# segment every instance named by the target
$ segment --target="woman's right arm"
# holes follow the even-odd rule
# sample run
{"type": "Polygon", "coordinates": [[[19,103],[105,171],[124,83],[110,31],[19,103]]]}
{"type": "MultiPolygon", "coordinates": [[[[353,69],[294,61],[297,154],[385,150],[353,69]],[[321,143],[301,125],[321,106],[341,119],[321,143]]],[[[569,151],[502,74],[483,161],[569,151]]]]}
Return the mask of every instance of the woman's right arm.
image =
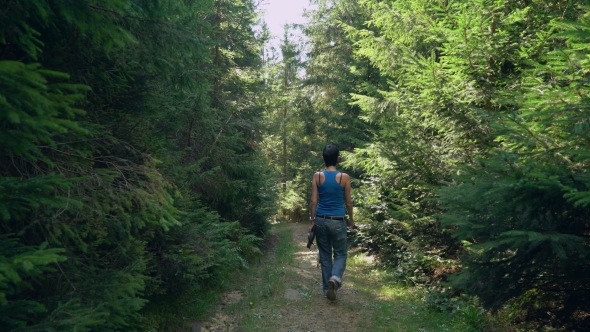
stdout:
{"type": "Polygon", "coordinates": [[[345,182],[344,185],[345,203],[348,215],[349,221],[348,220],[348,225],[351,229],[354,228],[353,206],[351,196],[351,180],[349,175],[347,174],[342,174],[346,177],[344,177],[345,182]]]}

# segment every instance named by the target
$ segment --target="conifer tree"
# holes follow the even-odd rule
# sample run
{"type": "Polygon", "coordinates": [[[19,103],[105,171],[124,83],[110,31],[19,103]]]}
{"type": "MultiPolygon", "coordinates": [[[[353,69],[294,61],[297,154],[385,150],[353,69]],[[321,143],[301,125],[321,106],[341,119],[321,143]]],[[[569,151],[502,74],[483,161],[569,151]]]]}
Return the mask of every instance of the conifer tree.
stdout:
{"type": "Polygon", "coordinates": [[[586,233],[577,218],[586,213],[584,199],[587,190],[576,169],[583,158],[578,150],[584,150],[584,123],[578,115],[584,114],[585,91],[578,70],[584,71],[584,60],[576,52],[584,52],[584,20],[572,23],[579,19],[582,2],[424,1],[363,1],[371,17],[367,28],[345,27],[358,46],[357,55],[367,57],[388,80],[390,86],[375,95],[355,94],[356,103],[364,110],[364,118],[380,125],[372,146],[358,150],[354,161],[372,174],[381,176],[382,192],[393,193],[391,202],[386,202],[394,218],[411,225],[411,237],[423,235],[420,242],[426,248],[446,251],[451,258],[456,247],[440,230],[437,218],[466,246],[461,262],[466,266],[453,280],[451,284],[471,294],[478,295],[488,308],[498,308],[510,300],[522,303],[541,303],[536,309],[530,308],[531,317],[546,319],[548,311],[564,323],[586,308],[575,303],[585,303],[587,281],[579,269],[584,265],[586,245],[581,234],[586,233]],[[563,29],[573,31],[552,36],[563,29]]]}
{"type": "Polygon", "coordinates": [[[265,155],[272,164],[278,177],[276,181],[281,183],[276,189],[279,194],[280,209],[283,216],[294,221],[302,219],[302,210],[305,204],[302,198],[300,189],[295,182],[299,174],[297,161],[301,152],[301,146],[305,144],[301,140],[302,129],[306,120],[302,115],[308,104],[302,89],[302,79],[301,44],[297,39],[297,28],[290,25],[285,25],[283,34],[278,51],[272,47],[268,50],[271,55],[265,64],[266,88],[266,109],[264,119],[266,135],[264,139],[263,147],[265,155]]]}
{"type": "Polygon", "coordinates": [[[580,166],[587,162],[587,143],[588,86],[585,82],[588,69],[588,19],[586,14],[576,21],[568,21],[556,16],[546,27],[546,37],[550,42],[537,49],[522,50],[523,56],[538,51],[539,57],[528,62],[522,73],[520,91],[504,92],[505,99],[518,108],[518,112],[498,114],[493,120],[498,147],[490,151],[489,156],[480,160],[480,165],[463,168],[454,185],[440,190],[441,198],[447,208],[444,218],[447,224],[457,228],[456,233],[467,245],[467,252],[463,261],[465,268],[452,280],[454,285],[478,295],[486,305],[496,309],[510,300],[520,305],[531,319],[553,320],[557,324],[574,329],[584,328],[588,321],[576,314],[588,311],[588,277],[585,272],[588,262],[589,244],[585,235],[588,231],[585,219],[588,214],[588,185],[586,173],[580,166]],[[530,307],[531,302],[537,303],[537,307],[530,307]]]}
{"type": "Polygon", "coordinates": [[[49,329],[59,331],[131,331],[155,328],[167,329],[197,309],[186,302],[199,300],[204,288],[217,286],[227,273],[258,254],[259,235],[264,234],[269,203],[264,200],[265,165],[256,159],[256,121],[261,108],[254,97],[260,81],[256,74],[262,41],[251,30],[256,15],[254,2],[162,1],[79,1],[61,2],[17,0],[0,9],[0,73],[1,163],[0,226],[0,257],[4,266],[0,274],[0,325],[8,330],[25,329],[49,329]],[[240,156],[242,164],[231,163],[240,156]]]}

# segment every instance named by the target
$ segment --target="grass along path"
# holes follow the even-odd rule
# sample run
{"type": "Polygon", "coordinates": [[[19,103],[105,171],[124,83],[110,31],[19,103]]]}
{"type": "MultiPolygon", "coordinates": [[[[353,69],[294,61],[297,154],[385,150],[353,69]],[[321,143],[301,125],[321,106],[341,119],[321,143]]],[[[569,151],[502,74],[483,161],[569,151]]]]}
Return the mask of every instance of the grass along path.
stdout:
{"type": "MultiPolygon", "coordinates": [[[[327,332],[346,331],[354,332],[367,331],[478,331],[476,322],[465,321],[465,314],[461,319],[453,318],[447,313],[440,313],[426,308],[414,289],[400,286],[391,281],[386,273],[375,268],[371,259],[356,251],[349,251],[343,287],[338,291],[337,301],[331,302],[324,297],[321,288],[321,272],[316,263],[317,251],[310,251],[305,247],[308,224],[279,224],[273,226],[271,238],[276,244],[263,257],[260,263],[239,274],[234,282],[233,290],[226,293],[217,313],[207,323],[192,323],[192,331],[212,332],[231,331],[273,331],[292,332],[323,331],[327,332]]],[[[474,320],[482,315],[474,313],[474,320]]]]}

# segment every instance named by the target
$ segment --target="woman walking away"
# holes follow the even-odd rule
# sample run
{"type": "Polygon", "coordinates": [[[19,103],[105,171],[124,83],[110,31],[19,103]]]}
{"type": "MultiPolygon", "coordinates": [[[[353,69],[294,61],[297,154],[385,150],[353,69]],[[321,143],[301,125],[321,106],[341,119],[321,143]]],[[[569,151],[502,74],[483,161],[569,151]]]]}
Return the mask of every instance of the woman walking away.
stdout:
{"type": "Polygon", "coordinates": [[[323,290],[328,299],[332,301],[336,300],[336,293],[342,284],[342,278],[346,267],[347,253],[347,234],[346,230],[347,224],[346,212],[348,212],[348,227],[354,227],[353,216],[353,209],[351,197],[351,183],[349,175],[337,171],[336,166],[339,161],[339,150],[335,145],[329,144],[323,149],[323,157],[326,167],[325,171],[315,173],[312,180],[312,193],[310,205],[311,219],[312,223],[310,230],[315,226],[315,231],[320,258],[322,272],[323,290]]]}

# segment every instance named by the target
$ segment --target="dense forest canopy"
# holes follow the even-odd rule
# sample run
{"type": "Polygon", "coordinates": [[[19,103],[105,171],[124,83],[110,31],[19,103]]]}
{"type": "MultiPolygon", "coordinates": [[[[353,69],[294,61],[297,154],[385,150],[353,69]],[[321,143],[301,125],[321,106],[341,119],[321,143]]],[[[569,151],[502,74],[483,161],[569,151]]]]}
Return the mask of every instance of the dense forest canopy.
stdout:
{"type": "Polygon", "coordinates": [[[307,24],[298,27],[306,36],[305,43],[294,38],[289,25],[275,53],[263,51],[270,35],[259,20],[258,3],[251,0],[72,0],[68,1],[0,0],[0,325],[11,331],[114,331],[165,330],[194,314],[227,279],[230,271],[247,266],[258,256],[271,219],[306,220],[312,172],[322,169],[321,150],[326,143],[336,143],[344,153],[341,169],[352,175],[358,230],[351,233],[351,241],[378,256],[400,282],[425,289],[425,302],[439,310],[453,310],[453,299],[465,297],[492,312],[510,311],[513,323],[530,321],[580,331],[589,324],[590,282],[588,273],[590,196],[590,8],[586,1],[504,0],[314,0],[307,24]]]}
{"type": "Polygon", "coordinates": [[[590,8],[585,1],[491,1],[355,0],[317,1],[317,9],[308,13],[309,23],[303,27],[309,43],[301,47],[305,60],[297,98],[306,98],[297,118],[284,118],[291,125],[301,124],[285,152],[289,164],[291,186],[282,202],[304,209],[309,193],[309,173],[321,169],[321,144],[336,142],[345,152],[342,168],[355,176],[354,192],[360,227],[353,240],[381,257],[400,281],[426,288],[425,301],[438,309],[454,308],[453,299],[462,293],[491,311],[510,310],[514,321],[537,321],[578,331],[587,326],[588,301],[589,205],[588,150],[590,8]]]}
{"type": "Polygon", "coordinates": [[[1,116],[0,181],[1,250],[0,287],[0,326],[8,330],[111,331],[132,331],[166,327],[166,317],[189,315],[205,293],[231,271],[257,256],[260,239],[268,227],[267,216],[272,210],[272,173],[257,151],[261,114],[264,107],[256,96],[263,88],[260,72],[262,47],[266,39],[252,32],[257,18],[253,1],[120,1],[51,1],[2,1],[0,25],[0,94],[1,116]]]}

